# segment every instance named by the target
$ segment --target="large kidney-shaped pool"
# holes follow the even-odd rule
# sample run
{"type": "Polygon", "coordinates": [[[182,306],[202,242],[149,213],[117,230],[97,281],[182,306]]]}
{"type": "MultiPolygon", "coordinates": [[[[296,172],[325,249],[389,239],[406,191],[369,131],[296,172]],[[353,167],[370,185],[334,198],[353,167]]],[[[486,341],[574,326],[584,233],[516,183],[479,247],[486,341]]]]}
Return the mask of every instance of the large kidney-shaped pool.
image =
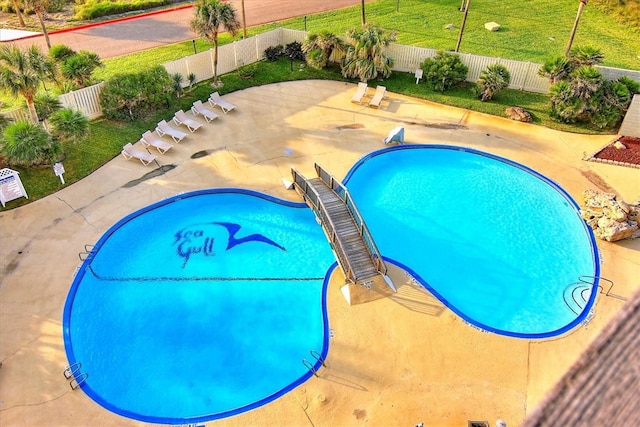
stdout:
{"type": "MultiPolygon", "coordinates": [[[[154,204],[122,219],[102,236],[76,274],[65,305],[63,320],[65,347],[70,365],[81,388],[96,402],[115,413],[142,421],[169,424],[201,422],[230,416],[266,404],[307,380],[329,351],[329,322],[325,302],[329,274],[336,265],[332,251],[311,210],[305,204],[288,202],[255,192],[238,189],[212,189],[183,194],[154,204]]],[[[571,330],[586,318],[595,298],[600,263],[592,233],[580,217],[576,203],[554,182],[519,164],[483,152],[447,146],[411,145],[384,149],[367,155],[354,166],[344,180],[385,259],[403,269],[467,322],[488,331],[513,337],[545,338],[571,330]]]]}

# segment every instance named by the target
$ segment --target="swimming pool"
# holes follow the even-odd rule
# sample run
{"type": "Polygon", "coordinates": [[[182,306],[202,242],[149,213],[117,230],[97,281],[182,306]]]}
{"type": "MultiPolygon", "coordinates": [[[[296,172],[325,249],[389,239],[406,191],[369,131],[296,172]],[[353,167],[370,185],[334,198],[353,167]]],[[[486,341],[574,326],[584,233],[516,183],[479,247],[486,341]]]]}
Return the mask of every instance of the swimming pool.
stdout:
{"type": "Polygon", "coordinates": [[[441,145],[408,145],[381,150],[364,157],[351,169],[344,181],[365,220],[380,251],[387,260],[400,265],[462,318],[484,330],[516,337],[539,338],[557,335],[571,329],[585,319],[593,302],[599,269],[597,249],[592,232],[579,215],[579,207],[564,190],[551,180],[522,165],[481,151],[441,145]],[[584,291],[579,302],[573,300],[572,291],[584,291]]]}
{"type": "Polygon", "coordinates": [[[81,362],[80,372],[90,375],[80,387],[97,403],[118,414],[143,421],[167,424],[195,423],[228,416],[265,404],[292,389],[312,375],[309,366],[318,368],[328,349],[328,321],[324,303],[327,270],[336,261],[313,214],[304,204],[288,202],[250,191],[231,189],[216,189],[184,194],[155,204],[128,216],[112,227],[97,243],[90,258],[83,263],[75,279],[65,306],[64,319],[65,347],[70,364],[81,362]]]}
{"type": "MultiPolygon", "coordinates": [[[[329,323],[325,303],[328,274],[335,265],[333,254],[311,210],[304,205],[241,189],[213,189],[184,194],[157,203],[123,218],[101,238],[74,278],[65,306],[63,322],[65,347],[70,364],[81,362],[80,371],[89,375],[81,387],[94,401],[117,414],[144,421],[168,424],[200,422],[230,416],[266,404],[304,382],[328,352],[329,323]]],[[[515,337],[539,338],[561,334],[585,320],[596,294],[585,295],[588,300],[577,312],[568,305],[565,295],[577,285],[578,277],[598,277],[598,258],[591,232],[579,217],[575,203],[558,185],[523,166],[479,151],[442,146],[415,145],[388,148],[364,156],[344,178],[385,259],[402,267],[466,321],[485,330],[515,337]]]]}

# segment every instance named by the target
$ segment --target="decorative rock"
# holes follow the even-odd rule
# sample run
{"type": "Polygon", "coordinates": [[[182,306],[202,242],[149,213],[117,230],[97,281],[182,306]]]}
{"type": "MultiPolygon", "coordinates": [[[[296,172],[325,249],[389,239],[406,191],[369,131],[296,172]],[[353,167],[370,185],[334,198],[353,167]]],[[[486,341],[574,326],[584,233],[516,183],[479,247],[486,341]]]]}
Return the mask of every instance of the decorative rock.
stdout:
{"type": "Polygon", "coordinates": [[[450,24],[445,25],[443,29],[452,30],[456,28],[455,25],[450,23],[450,24]]]}
{"type": "Polygon", "coordinates": [[[613,145],[614,148],[619,149],[627,149],[627,148],[622,142],[618,141],[616,141],[613,145]]]}
{"type": "Polygon", "coordinates": [[[583,201],[585,206],[581,211],[581,216],[594,231],[594,235],[600,239],[612,242],[624,239],[629,239],[640,238],[640,228],[638,225],[638,221],[640,214],[640,201],[633,204],[628,204],[623,201],[616,200],[616,196],[611,193],[602,193],[592,190],[587,190],[583,192],[583,201]]]}
{"type": "Polygon", "coordinates": [[[521,107],[508,107],[505,111],[508,117],[514,120],[522,122],[532,122],[532,118],[529,112],[521,107]]]}
{"type": "Polygon", "coordinates": [[[493,32],[499,31],[501,27],[498,23],[494,22],[489,22],[484,24],[485,29],[486,29],[493,32]]]}
{"type": "Polygon", "coordinates": [[[602,218],[598,223],[598,228],[593,233],[599,238],[606,241],[612,242],[629,238],[639,229],[637,223],[625,222],[619,222],[606,218],[602,218]]]}

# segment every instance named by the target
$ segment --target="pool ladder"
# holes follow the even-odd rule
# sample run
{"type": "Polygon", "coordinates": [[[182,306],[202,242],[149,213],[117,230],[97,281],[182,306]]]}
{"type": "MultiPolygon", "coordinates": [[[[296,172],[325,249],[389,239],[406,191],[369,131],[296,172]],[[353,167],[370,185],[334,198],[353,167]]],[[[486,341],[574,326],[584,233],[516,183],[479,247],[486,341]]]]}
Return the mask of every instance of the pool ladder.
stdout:
{"type": "MultiPolygon", "coordinates": [[[[318,352],[314,350],[310,350],[310,355],[318,362],[320,362],[323,367],[327,367],[325,361],[322,357],[318,352]]],[[[306,368],[307,367],[314,375],[314,376],[318,377],[318,375],[317,371],[312,363],[310,362],[305,358],[304,359],[303,357],[302,362],[306,368]]]]}
{"type": "Polygon", "coordinates": [[[81,261],[85,261],[87,259],[91,256],[93,251],[94,245],[89,244],[85,244],[84,247],[84,251],[79,253],[78,254],[79,257],[81,261]]]}
{"type": "Polygon", "coordinates": [[[67,366],[63,372],[65,379],[69,380],[69,383],[72,390],[76,390],[88,378],[88,374],[80,371],[81,367],[81,362],[76,362],[68,366],[67,366]]]}

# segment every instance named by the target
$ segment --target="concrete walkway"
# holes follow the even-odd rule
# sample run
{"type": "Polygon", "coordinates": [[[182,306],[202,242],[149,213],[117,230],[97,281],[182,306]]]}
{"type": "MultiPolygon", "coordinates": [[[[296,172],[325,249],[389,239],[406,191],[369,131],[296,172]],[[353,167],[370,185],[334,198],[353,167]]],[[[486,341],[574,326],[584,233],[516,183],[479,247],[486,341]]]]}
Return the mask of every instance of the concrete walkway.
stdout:
{"type": "MultiPolygon", "coordinates": [[[[296,193],[285,189],[281,182],[292,166],[311,177],[315,161],[342,178],[354,162],[367,153],[383,147],[382,139],[394,126],[405,126],[407,143],[437,143],[473,147],[520,162],[555,180],[577,200],[586,188],[615,191],[628,201],[640,196],[640,180],[635,169],[582,161],[583,154],[594,152],[612,137],[574,135],[391,94],[379,111],[349,102],[356,85],[330,81],[302,81],[261,86],[225,95],[238,109],[207,125],[159,158],[161,164],[177,166],[169,172],[132,184],[154,169],[118,156],[85,179],[41,200],[0,214],[0,425],[5,426],[133,426],[145,424],[120,417],[98,406],[81,391],[71,391],[61,372],[67,364],[62,336],[61,318],[65,300],[85,244],[94,244],[106,230],[124,216],[151,203],[181,192],[213,187],[245,187],[297,202],[296,193]],[[206,149],[210,155],[192,160],[192,154],[206,149]]],[[[514,339],[481,332],[469,326],[422,289],[407,282],[403,272],[394,270],[391,275],[399,289],[398,295],[362,305],[348,306],[339,289],[344,279],[339,271],[333,274],[327,296],[330,323],[336,334],[329,344],[328,367],[302,385],[268,405],[235,417],[207,423],[211,426],[389,426],[413,426],[421,421],[430,426],[466,426],[468,420],[504,421],[517,427],[622,305],[621,300],[599,295],[593,320],[563,337],[546,340],[514,339]]],[[[640,240],[613,244],[599,241],[603,276],[615,281],[614,293],[627,297],[640,286],[640,240]]]]}

